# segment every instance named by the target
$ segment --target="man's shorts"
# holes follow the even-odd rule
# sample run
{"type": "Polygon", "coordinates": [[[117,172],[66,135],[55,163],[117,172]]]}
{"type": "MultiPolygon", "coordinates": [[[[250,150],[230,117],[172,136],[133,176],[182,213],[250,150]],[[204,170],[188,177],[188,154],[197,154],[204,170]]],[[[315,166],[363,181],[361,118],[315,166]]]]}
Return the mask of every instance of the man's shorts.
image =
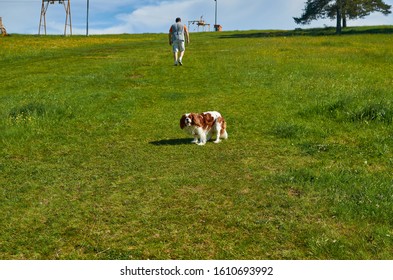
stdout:
{"type": "Polygon", "coordinates": [[[177,53],[175,52],[181,52],[185,51],[185,42],[183,41],[176,41],[178,40],[174,41],[172,45],[173,51],[173,52],[177,53]]]}

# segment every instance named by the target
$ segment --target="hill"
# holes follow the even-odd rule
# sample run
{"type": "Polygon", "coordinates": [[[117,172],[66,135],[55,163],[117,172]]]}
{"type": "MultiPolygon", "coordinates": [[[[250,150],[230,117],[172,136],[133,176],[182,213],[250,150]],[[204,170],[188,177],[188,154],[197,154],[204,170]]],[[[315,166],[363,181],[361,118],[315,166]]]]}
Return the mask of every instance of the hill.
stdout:
{"type": "Polygon", "coordinates": [[[0,38],[0,61],[2,69],[0,88],[0,220],[0,259],[389,259],[393,257],[392,184],[393,150],[392,123],[393,117],[392,90],[393,40],[388,27],[380,27],[387,32],[363,32],[361,28],[343,36],[333,36],[320,30],[316,33],[305,32],[261,31],[206,33],[192,33],[182,67],[174,67],[166,34],[73,37],[16,35],[0,38]],[[189,144],[190,138],[180,130],[179,121],[184,112],[201,112],[218,109],[228,121],[229,140],[217,144],[209,143],[202,147],[189,144]]]}

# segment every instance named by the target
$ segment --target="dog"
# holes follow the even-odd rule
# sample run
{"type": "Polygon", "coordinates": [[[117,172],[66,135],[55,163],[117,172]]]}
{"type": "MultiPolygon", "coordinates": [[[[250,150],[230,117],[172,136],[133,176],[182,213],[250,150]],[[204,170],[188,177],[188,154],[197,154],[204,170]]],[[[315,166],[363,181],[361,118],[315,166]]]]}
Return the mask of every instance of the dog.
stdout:
{"type": "Polygon", "coordinates": [[[180,123],[180,128],[188,133],[194,137],[193,143],[200,145],[205,145],[207,141],[209,141],[214,134],[216,138],[214,143],[219,143],[221,139],[228,139],[228,134],[226,130],[226,122],[219,112],[215,111],[208,111],[210,112],[198,113],[188,113],[181,116],[180,123]]]}

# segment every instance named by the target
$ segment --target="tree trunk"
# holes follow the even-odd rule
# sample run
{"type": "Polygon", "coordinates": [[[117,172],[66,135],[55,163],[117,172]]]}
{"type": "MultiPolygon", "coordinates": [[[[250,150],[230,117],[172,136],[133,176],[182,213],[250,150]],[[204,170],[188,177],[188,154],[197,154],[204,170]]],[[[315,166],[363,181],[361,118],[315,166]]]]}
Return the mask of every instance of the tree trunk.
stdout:
{"type": "Polygon", "coordinates": [[[343,12],[342,15],[342,27],[345,28],[347,27],[347,18],[345,12],[343,12]]]}
{"type": "Polygon", "coordinates": [[[340,5],[337,5],[337,21],[336,30],[336,34],[341,34],[342,28],[341,24],[342,18],[341,10],[340,5]]]}

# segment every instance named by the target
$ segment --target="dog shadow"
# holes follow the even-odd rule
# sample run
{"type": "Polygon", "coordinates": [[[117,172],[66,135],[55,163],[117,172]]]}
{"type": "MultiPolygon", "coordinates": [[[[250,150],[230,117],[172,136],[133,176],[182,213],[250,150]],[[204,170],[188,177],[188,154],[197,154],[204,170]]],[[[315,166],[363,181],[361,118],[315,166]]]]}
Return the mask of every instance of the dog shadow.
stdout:
{"type": "Polygon", "coordinates": [[[172,146],[183,145],[190,144],[192,139],[187,138],[183,138],[181,139],[165,139],[157,141],[150,142],[150,144],[157,146],[172,146]]]}

